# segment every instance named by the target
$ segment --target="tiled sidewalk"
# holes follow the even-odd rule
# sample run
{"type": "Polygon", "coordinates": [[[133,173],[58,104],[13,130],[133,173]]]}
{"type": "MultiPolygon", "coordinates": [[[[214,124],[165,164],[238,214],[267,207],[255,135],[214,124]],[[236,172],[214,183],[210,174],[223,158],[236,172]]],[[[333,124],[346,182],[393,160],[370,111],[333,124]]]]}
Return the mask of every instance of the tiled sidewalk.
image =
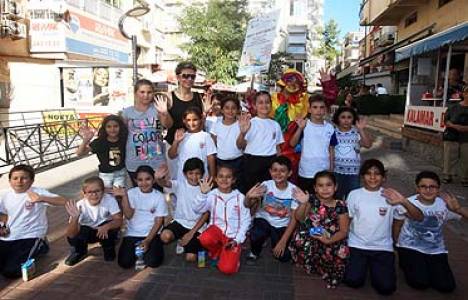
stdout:
{"type": "MultiPolygon", "coordinates": [[[[107,263],[102,260],[102,253],[99,247],[91,249],[89,257],[74,267],[68,267],[62,264],[70,249],[63,236],[67,217],[64,208],[50,208],[49,213],[49,238],[51,242],[51,252],[39,262],[39,275],[31,281],[24,283],[20,280],[8,281],[0,276],[0,299],[134,299],[318,299],[375,299],[380,298],[367,283],[364,289],[354,290],[341,285],[335,290],[327,290],[323,281],[316,276],[308,276],[300,269],[288,264],[282,264],[272,259],[267,248],[255,267],[245,265],[243,258],[240,272],[232,276],[224,276],[213,268],[198,269],[195,265],[183,262],[182,258],[175,255],[174,245],[165,248],[166,256],[164,264],[158,269],[147,269],[141,272],[120,269],[116,263],[107,263]]],[[[432,290],[422,292],[411,289],[404,283],[402,273],[398,273],[398,291],[388,299],[466,299],[468,294],[468,244],[466,237],[465,226],[457,231],[446,229],[446,239],[450,253],[449,258],[459,287],[452,295],[444,295],[432,290]]],[[[388,185],[399,188],[404,194],[410,194],[413,190],[413,180],[416,172],[427,168],[437,170],[435,166],[419,161],[409,153],[400,153],[388,150],[377,141],[375,148],[365,153],[364,157],[377,157],[383,160],[389,170],[388,185]]],[[[80,184],[83,179],[93,173],[97,164],[95,159],[91,157],[38,174],[35,185],[44,187],[68,197],[77,199],[80,184]]],[[[449,189],[463,197],[468,196],[468,189],[452,184],[449,189]]],[[[0,189],[7,186],[7,178],[0,178],[0,189]]]]}

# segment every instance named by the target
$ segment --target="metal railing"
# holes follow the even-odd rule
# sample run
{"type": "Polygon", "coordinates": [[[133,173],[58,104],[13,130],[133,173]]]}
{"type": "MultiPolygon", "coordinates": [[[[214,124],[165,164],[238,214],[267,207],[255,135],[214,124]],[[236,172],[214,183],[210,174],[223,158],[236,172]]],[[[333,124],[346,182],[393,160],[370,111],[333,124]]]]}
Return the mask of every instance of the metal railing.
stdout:
{"type": "Polygon", "coordinates": [[[101,116],[95,118],[81,119],[66,121],[28,124],[17,126],[3,127],[1,132],[0,143],[0,173],[6,173],[11,166],[18,164],[26,164],[31,166],[37,170],[53,167],[68,162],[77,158],[75,154],[75,149],[81,144],[82,140],[78,133],[81,126],[88,126],[97,130],[102,120],[101,116]]]}

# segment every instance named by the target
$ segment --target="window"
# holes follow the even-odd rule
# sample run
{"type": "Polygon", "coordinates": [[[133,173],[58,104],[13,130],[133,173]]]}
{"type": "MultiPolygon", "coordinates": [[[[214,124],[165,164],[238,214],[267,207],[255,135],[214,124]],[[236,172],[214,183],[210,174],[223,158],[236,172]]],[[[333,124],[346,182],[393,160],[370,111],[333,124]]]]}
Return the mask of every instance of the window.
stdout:
{"type": "Polygon", "coordinates": [[[453,1],[451,0],[439,0],[439,8],[443,6],[449,2],[453,1]]]}
{"type": "Polygon", "coordinates": [[[407,27],[416,22],[417,22],[417,12],[414,12],[405,19],[405,27],[407,27]]]}
{"type": "Polygon", "coordinates": [[[304,73],[303,62],[296,62],[296,66],[295,69],[300,72],[303,73],[304,73]]]}

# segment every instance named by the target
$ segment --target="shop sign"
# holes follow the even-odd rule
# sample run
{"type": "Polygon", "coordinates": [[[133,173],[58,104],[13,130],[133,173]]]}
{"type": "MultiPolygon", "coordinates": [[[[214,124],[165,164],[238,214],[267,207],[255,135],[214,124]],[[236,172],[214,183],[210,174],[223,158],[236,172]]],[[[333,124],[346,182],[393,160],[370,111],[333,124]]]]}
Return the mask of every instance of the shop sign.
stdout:
{"type": "Polygon", "coordinates": [[[416,106],[407,106],[405,112],[404,124],[407,125],[423,128],[441,132],[444,131],[445,125],[444,120],[445,114],[447,107],[438,107],[416,106]]]}

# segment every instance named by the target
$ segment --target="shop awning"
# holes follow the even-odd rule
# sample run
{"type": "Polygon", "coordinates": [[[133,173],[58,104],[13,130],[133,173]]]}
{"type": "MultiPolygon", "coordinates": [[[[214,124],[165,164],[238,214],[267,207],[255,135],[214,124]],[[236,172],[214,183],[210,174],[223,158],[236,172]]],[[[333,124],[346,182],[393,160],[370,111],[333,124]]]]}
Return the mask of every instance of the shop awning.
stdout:
{"type": "Polygon", "coordinates": [[[468,39],[468,21],[453,27],[441,32],[409,45],[396,50],[396,54],[395,61],[398,62],[405,59],[409,58],[410,56],[417,55],[431,51],[435,50],[441,47],[468,39]]]}

